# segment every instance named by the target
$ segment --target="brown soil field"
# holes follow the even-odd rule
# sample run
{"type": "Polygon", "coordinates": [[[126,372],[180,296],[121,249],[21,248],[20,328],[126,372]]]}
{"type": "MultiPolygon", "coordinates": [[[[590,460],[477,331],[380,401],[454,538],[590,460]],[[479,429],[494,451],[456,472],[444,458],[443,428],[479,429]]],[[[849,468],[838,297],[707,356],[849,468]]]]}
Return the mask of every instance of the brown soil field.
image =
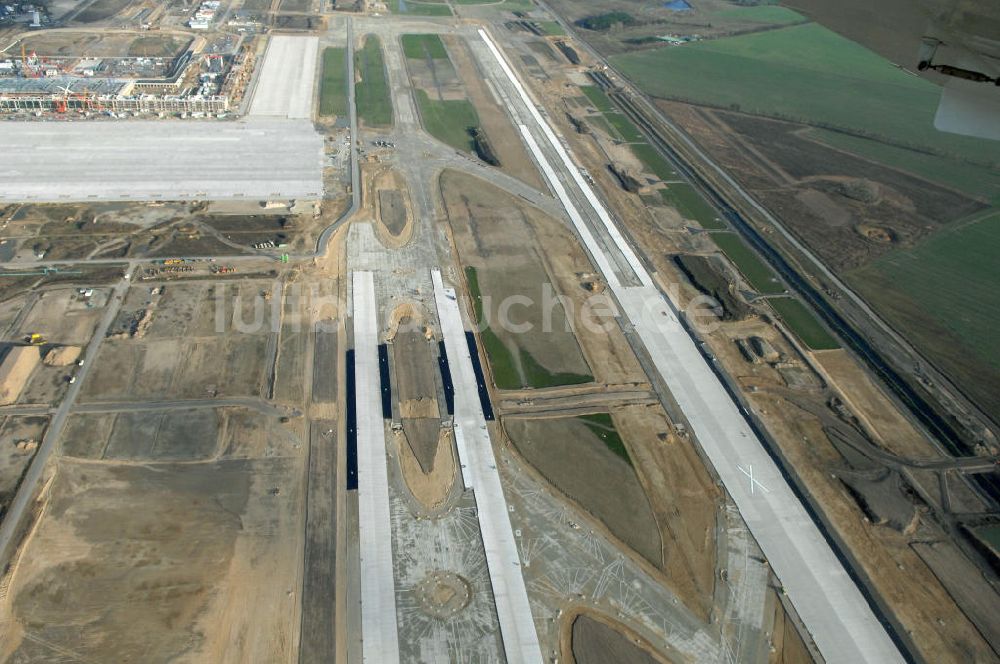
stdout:
{"type": "Polygon", "coordinates": [[[815,361],[822,367],[831,381],[837,386],[844,401],[885,448],[899,456],[916,459],[937,458],[941,456],[926,438],[904,417],[872,379],[845,350],[833,350],[815,354],[815,361]]]}
{"type": "Polygon", "coordinates": [[[663,567],[662,542],[654,513],[635,468],[612,452],[599,437],[578,418],[532,420],[510,419],[503,423],[511,441],[520,454],[554,486],[603,523],[617,537],[657,568],[663,567]]]}
{"type": "Polygon", "coordinates": [[[438,429],[434,455],[430,464],[430,471],[425,469],[414,454],[412,445],[408,440],[409,436],[404,422],[404,430],[395,436],[401,473],[405,483],[411,494],[425,509],[432,510],[441,506],[449,495],[457,477],[458,466],[450,432],[438,429]]]}
{"type": "Polygon", "coordinates": [[[221,206],[175,203],[141,207],[132,203],[41,205],[18,206],[10,222],[0,235],[0,240],[16,244],[12,257],[26,258],[42,250],[47,259],[76,259],[90,256],[109,257],[133,257],[191,255],[236,255],[249,252],[252,244],[269,240],[286,244],[291,251],[314,249],[317,236],[341,211],[343,200],[337,199],[321,207],[318,217],[310,205],[306,210],[283,211],[279,213],[224,212],[221,206]]]}
{"type": "Polygon", "coordinates": [[[618,664],[668,664],[668,660],[654,655],[648,650],[637,645],[629,637],[605,623],[594,619],[585,614],[577,616],[572,625],[571,647],[572,649],[570,661],[576,664],[603,664],[611,662],[618,664]]]}
{"type": "Polygon", "coordinates": [[[372,206],[375,223],[374,227],[379,238],[386,247],[393,248],[402,247],[411,241],[415,229],[413,209],[406,180],[398,172],[387,169],[379,169],[372,172],[366,172],[363,176],[367,182],[369,177],[371,184],[365,188],[363,205],[372,206]]]}
{"type": "Polygon", "coordinates": [[[143,337],[109,338],[104,345],[81,395],[82,400],[128,400],[158,398],[195,398],[213,396],[252,396],[260,393],[265,371],[265,352],[272,313],[270,296],[260,298],[260,293],[270,293],[273,282],[244,282],[216,287],[205,283],[171,284],[164,287],[160,295],[150,295],[151,286],[138,286],[131,288],[121,310],[126,314],[148,310],[152,312],[148,330],[143,337]],[[241,302],[240,317],[246,327],[234,328],[235,301],[241,302]],[[260,326],[254,324],[254,302],[259,297],[260,326]],[[223,315],[223,332],[216,334],[217,312],[223,315]]]}
{"type": "Polygon", "coordinates": [[[437,450],[441,414],[437,400],[437,380],[438,368],[435,360],[436,342],[426,339],[420,330],[411,328],[411,318],[405,316],[400,322],[401,331],[396,333],[390,346],[396,383],[394,387],[401,414],[403,428],[410,447],[424,472],[430,472],[433,468],[433,463],[437,450]]]}
{"type": "MultiPolygon", "coordinates": [[[[571,232],[561,223],[522,203],[518,198],[502,191],[477,178],[446,170],[441,177],[441,189],[458,254],[463,264],[475,267],[486,277],[479,279],[483,295],[490,294],[496,306],[507,294],[527,295],[535,303],[541,301],[543,284],[551,284],[553,293],[566,297],[578,318],[592,292],[586,286],[599,282],[591,263],[571,232]],[[529,268],[535,273],[535,281],[524,280],[516,273],[529,268]],[[526,292],[515,291],[514,278],[525,283],[526,292]],[[487,290],[495,281],[501,290],[493,293],[487,290]]],[[[545,316],[541,306],[512,307],[510,317],[520,322],[529,322],[535,325],[533,332],[516,335],[515,343],[531,354],[550,371],[557,372],[580,369],[582,358],[599,383],[645,383],[646,379],[617,325],[610,325],[604,330],[589,330],[574,317],[572,332],[565,332],[565,308],[556,304],[551,310],[551,332],[539,334],[545,316]]]]}
{"type": "Polygon", "coordinates": [[[381,190],[378,192],[379,198],[379,218],[393,236],[399,236],[405,227],[407,219],[406,209],[403,200],[401,192],[394,190],[381,190]]]}
{"type": "Polygon", "coordinates": [[[814,660],[807,647],[793,620],[785,611],[775,594],[771,591],[769,598],[774,607],[771,642],[772,650],[768,659],[768,664],[813,664],[814,660]]]}
{"type": "Polygon", "coordinates": [[[107,291],[96,291],[90,299],[81,296],[75,288],[46,289],[41,295],[18,329],[14,331],[17,339],[35,333],[42,334],[47,342],[81,346],[86,344],[90,339],[101,315],[101,309],[108,296],[107,291]]]}
{"type": "Polygon", "coordinates": [[[293,14],[274,14],[272,24],[274,28],[288,30],[321,30],[325,28],[326,22],[325,18],[321,16],[293,14]]]}
{"type": "Polygon", "coordinates": [[[452,60],[464,85],[468,100],[474,105],[480,120],[481,127],[488,137],[491,145],[500,162],[500,169],[507,173],[540,190],[544,190],[546,185],[525,148],[519,133],[513,125],[500,104],[496,102],[472,56],[466,41],[453,36],[446,36],[444,40],[452,60]]]}
{"type": "Polygon", "coordinates": [[[39,416],[4,416],[0,422],[0,514],[4,513],[20,482],[22,476],[35,453],[48,425],[48,418],[39,416]]]}
{"type": "Polygon", "coordinates": [[[94,23],[108,19],[121,12],[130,5],[133,0],[95,0],[81,11],[72,17],[72,21],[78,23],[94,23]]]}
{"type": "Polygon", "coordinates": [[[911,536],[884,526],[877,526],[867,521],[857,503],[839,479],[831,475],[831,469],[842,467],[844,459],[831,444],[817,418],[791,405],[787,400],[761,392],[751,395],[756,411],[763,413],[764,423],[780,445],[782,450],[841,537],[856,557],[878,593],[894,608],[896,616],[925,661],[993,661],[996,654],[911,546],[911,541],[934,535],[923,531],[923,525],[911,536]]]}
{"type": "MultiPolygon", "coordinates": [[[[114,34],[80,31],[82,32],[46,32],[28,35],[21,40],[29,54],[33,51],[40,56],[89,57],[122,57],[131,56],[154,57],[174,57],[181,53],[192,40],[176,35],[163,34],[138,37],[134,34],[114,34]]],[[[20,45],[14,46],[19,54],[20,45]]]]}
{"type": "Polygon", "coordinates": [[[412,82],[415,87],[426,91],[431,99],[444,100],[454,100],[467,98],[462,81],[450,59],[432,58],[416,59],[406,58],[406,66],[412,82]]]}
{"type": "Polygon", "coordinates": [[[307,13],[313,10],[313,0],[281,0],[279,11],[291,13],[299,12],[303,12],[307,13]]]}
{"type": "Polygon", "coordinates": [[[483,312],[489,322],[489,328],[508,349],[524,386],[529,386],[528,370],[523,366],[522,351],[552,374],[589,375],[590,370],[568,321],[565,307],[554,301],[547,322],[543,302],[545,285],[552,287],[552,281],[537,247],[528,217],[534,212],[528,208],[508,205],[513,197],[473,178],[448,172],[442,176],[442,192],[463,263],[476,267],[480,291],[483,297],[483,312]],[[510,308],[505,322],[499,308],[516,296],[527,304],[510,308]]]}
{"type": "Polygon", "coordinates": [[[661,533],[663,568],[670,584],[691,610],[706,618],[711,609],[716,577],[716,522],[718,511],[719,491],[691,441],[675,435],[660,406],[633,406],[616,407],[614,414],[617,429],[628,446],[631,458],[647,495],[661,533]]]}
{"type": "Polygon", "coordinates": [[[51,661],[52,656],[89,661],[129,661],[162,662],[176,660],[215,662],[260,661],[291,661],[299,622],[293,594],[301,561],[298,543],[303,526],[299,498],[302,457],[183,465],[130,466],[61,460],[47,497],[45,510],[18,560],[8,596],[0,607],[5,631],[0,659],[7,661],[51,661]]]}

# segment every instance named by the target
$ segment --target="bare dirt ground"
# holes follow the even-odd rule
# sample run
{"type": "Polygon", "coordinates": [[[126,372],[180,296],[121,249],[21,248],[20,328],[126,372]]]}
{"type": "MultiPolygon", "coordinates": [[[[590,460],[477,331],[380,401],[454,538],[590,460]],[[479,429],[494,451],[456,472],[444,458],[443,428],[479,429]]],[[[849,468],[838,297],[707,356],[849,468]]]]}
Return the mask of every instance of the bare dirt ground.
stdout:
{"type": "Polygon", "coordinates": [[[454,100],[466,98],[462,78],[460,78],[450,58],[437,58],[425,57],[420,59],[408,58],[406,63],[409,74],[414,86],[427,92],[432,99],[443,100],[454,100]]]}
{"type": "Polygon", "coordinates": [[[920,538],[920,531],[912,537],[888,527],[871,524],[864,516],[855,500],[830,470],[844,464],[841,455],[830,443],[818,419],[804,412],[792,409],[788,401],[756,393],[754,400],[756,407],[763,411],[765,423],[802,479],[870,578],[877,592],[885,598],[926,661],[993,661],[995,653],[910,545],[911,540],[920,538]]]}
{"type": "Polygon", "coordinates": [[[372,174],[374,196],[370,199],[374,207],[374,217],[379,222],[375,225],[376,231],[385,244],[390,247],[399,247],[409,242],[414,232],[413,211],[405,179],[393,171],[383,170],[372,174]]]}
{"type": "Polygon", "coordinates": [[[450,433],[435,427],[436,438],[434,454],[430,459],[430,470],[425,469],[414,453],[413,446],[409,441],[409,434],[404,430],[395,434],[396,445],[401,473],[408,489],[413,497],[427,510],[433,510],[441,506],[449,495],[457,476],[458,466],[450,433]]]}
{"type": "Polygon", "coordinates": [[[156,203],[144,205],[134,203],[46,204],[13,205],[5,211],[10,220],[0,233],[0,260],[24,261],[41,255],[50,260],[95,257],[106,258],[160,256],[238,255],[252,252],[252,244],[270,241],[286,245],[292,252],[314,249],[317,235],[339,215],[345,203],[343,197],[337,197],[319,206],[303,202],[290,209],[285,206],[263,210],[258,203],[237,202],[215,203],[156,203]]]}
{"type": "MultiPolygon", "coordinates": [[[[173,58],[180,54],[192,40],[178,35],[165,34],[141,35],[137,33],[75,32],[58,31],[30,34],[21,39],[28,53],[33,51],[39,56],[92,57],[119,57],[136,56],[173,58]]],[[[9,53],[19,52],[20,47],[18,43],[9,53]]]]}
{"type": "Polygon", "coordinates": [[[46,502],[45,513],[21,555],[7,599],[2,605],[5,627],[3,660],[37,661],[63,657],[100,661],[135,661],[136,653],[143,653],[142,661],[292,661],[298,624],[294,595],[298,566],[298,534],[302,531],[298,494],[302,456],[283,459],[223,461],[200,464],[137,466],[59,460],[46,502]]]}
{"type": "Polygon", "coordinates": [[[878,438],[880,443],[892,452],[900,456],[916,459],[941,458],[941,454],[935,450],[928,440],[914,428],[913,424],[905,418],[872,379],[845,350],[836,350],[815,353],[815,360],[823,369],[830,380],[836,384],[844,400],[854,412],[878,438]]]}
{"type": "Polygon", "coordinates": [[[663,569],[669,584],[693,611],[707,618],[712,605],[717,557],[715,532],[719,492],[690,440],[678,436],[664,414],[661,405],[626,406],[616,409],[613,414],[617,429],[626,443],[661,532],[663,569]]]}
{"type": "Polygon", "coordinates": [[[661,537],[652,508],[635,469],[608,449],[604,442],[577,418],[531,420],[509,420],[503,424],[511,441],[520,454],[552,484],[576,503],[599,520],[615,535],[657,568],[663,567],[661,537]]]}
{"type": "Polygon", "coordinates": [[[0,423],[0,514],[6,511],[7,506],[13,497],[22,475],[27,468],[47,427],[48,418],[40,416],[5,416],[0,423]]]}
{"type": "Polygon", "coordinates": [[[145,333],[107,339],[81,397],[85,400],[131,400],[147,398],[203,398],[221,396],[247,396],[260,394],[268,361],[266,354],[271,323],[275,316],[274,281],[244,281],[218,286],[201,282],[135,285],[127,294],[121,317],[127,321],[148,316],[149,325],[145,333]]]}
{"type": "Polygon", "coordinates": [[[546,185],[526,150],[519,134],[485,82],[485,78],[479,70],[471,55],[466,40],[452,36],[445,36],[444,41],[448,49],[450,57],[464,85],[468,100],[473,104],[479,117],[481,124],[500,162],[502,170],[536,188],[544,191],[546,185]]]}
{"type": "Polygon", "coordinates": [[[576,664],[602,664],[608,662],[614,662],[618,664],[669,664],[668,660],[655,654],[653,650],[635,643],[631,637],[611,626],[611,620],[605,617],[597,619],[585,614],[580,614],[572,621],[571,634],[571,651],[567,660],[576,664]]]}
{"type": "MultiPolygon", "coordinates": [[[[441,189],[451,224],[455,246],[463,264],[486,269],[486,284],[491,285],[489,273],[494,273],[497,286],[507,289],[513,265],[519,265],[519,271],[532,266],[527,260],[534,258],[534,270],[540,274],[526,294],[535,304],[542,300],[542,285],[550,283],[554,294],[566,296],[577,316],[592,293],[587,287],[595,283],[597,276],[582,249],[565,226],[529,207],[521,204],[517,198],[505,193],[474,177],[449,171],[441,176],[441,189]],[[525,246],[533,248],[532,254],[525,254],[525,246]]],[[[558,304],[551,309],[551,333],[538,334],[544,320],[542,307],[513,307],[510,315],[518,321],[534,323],[534,332],[517,335],[516,341],[552,371],[580,369],[580,360],[572,357],[581,351],[597,382],[646,384],[645,376],[617,326],[609,326],[606,332],[590,331],[574,319],[573,333],[566,333],[560,313],[566,310],[558,304]]],[[[507,292],[493,293],[493,301],[498,303],[507,292]]]]}
{"type": "MultiPolygon", "coordinates": [[[[403,429],[410,447],[425,473],[433,469],[433,461],[436,455],[440,423],[440,412],[437,397],[436,376],[438,369],[432,352],[435,348],[433,339],[428,339],[417,329],[405,329],[394,336],[391,348],[396,380],[396,389],[403,429]]],[[[404,318],[401,322],[401,327],[408,328],[412,319],[404,318]]]]}
{"type": "Polygon", "coordinates": [[[781,603],[772,591],[768,600],[774,605],[771,640],[772,648],[768,660],[769,664],[811,664],[815,661],[809,651],[793,620],[785,611],[781,603]]]}

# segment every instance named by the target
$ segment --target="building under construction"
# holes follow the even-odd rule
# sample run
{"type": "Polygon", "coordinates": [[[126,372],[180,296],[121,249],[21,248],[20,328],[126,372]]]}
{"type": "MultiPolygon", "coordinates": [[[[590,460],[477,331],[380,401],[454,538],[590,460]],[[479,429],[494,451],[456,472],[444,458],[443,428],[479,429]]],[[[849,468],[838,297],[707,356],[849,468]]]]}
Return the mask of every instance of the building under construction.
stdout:
{"type": "Polygon", "coordinates": [[[95,77],[92,69],[79,76],[49,67],[32,53],[30,59],[22,49],[21,61],[8,61],[16,76],[0,76],[0,112],[65,112],[148,113],[173,113],[214,114],[229,111],[231,99],[239,99],[252,70],[253,58],[245,47],[235,56],[209,55],[203,58],[189,50],[175,60],[170,72],[161,78],[95,77]]]}
{"type": "Polygon", "coordinates": [[[39,111],[64,113],[68,111],[95,112],[189,112],[220,113],[229,109],[229,97],[221,95],[168,95],[146,94],[138,92],[137,80],[85,78],[61,76],[42,78],[0,78],[0,111],[39,111]]]}

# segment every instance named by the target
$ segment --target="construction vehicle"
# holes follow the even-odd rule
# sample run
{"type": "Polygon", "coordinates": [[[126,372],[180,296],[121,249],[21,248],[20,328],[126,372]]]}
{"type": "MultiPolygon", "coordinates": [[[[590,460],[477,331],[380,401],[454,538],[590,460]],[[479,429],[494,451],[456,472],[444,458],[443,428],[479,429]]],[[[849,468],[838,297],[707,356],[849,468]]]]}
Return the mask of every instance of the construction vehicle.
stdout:
{"type": "Polygon", "coordinates": [[[25,337],[25,341],[33,345],[43,345],[45,342],[43,335],[39,333],[32,333],[25,337]]]}

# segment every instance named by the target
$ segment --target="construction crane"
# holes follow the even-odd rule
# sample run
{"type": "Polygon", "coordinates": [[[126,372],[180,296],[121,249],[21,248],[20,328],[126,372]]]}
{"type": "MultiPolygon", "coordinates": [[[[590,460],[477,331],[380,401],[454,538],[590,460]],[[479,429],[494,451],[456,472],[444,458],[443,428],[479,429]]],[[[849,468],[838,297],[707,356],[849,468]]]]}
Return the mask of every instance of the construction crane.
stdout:
{"type": "Polygon", "coordinates": [[[21,67],[22,75],[29,78],[36,78],[40,76],[40,73],[38,65],[38,59],[34,50],[29,56],[26,51],[26,47],[23,41],[21,43],[21,67]]]}

